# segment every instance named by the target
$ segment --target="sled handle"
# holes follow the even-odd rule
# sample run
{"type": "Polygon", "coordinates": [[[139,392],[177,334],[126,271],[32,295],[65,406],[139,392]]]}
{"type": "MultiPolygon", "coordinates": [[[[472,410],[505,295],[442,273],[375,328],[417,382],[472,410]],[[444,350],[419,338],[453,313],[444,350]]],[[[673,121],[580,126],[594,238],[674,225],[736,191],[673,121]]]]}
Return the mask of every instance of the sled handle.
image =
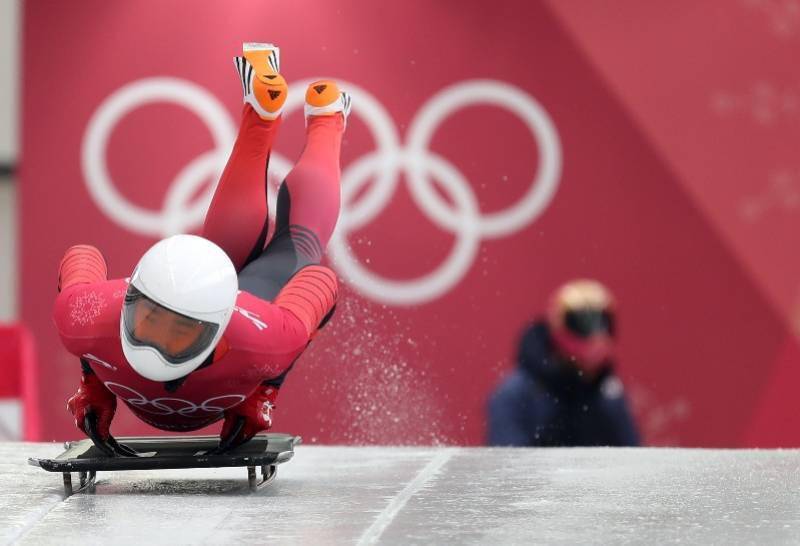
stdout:
{"type": "Polygon", "coordinates": [[[116,454],[109,444],[101,438],[97,430],[96,423],[97,420],[95,414],[91,412],[86,412],[84,419],[84,430],[97,448],[104,454],[109,457],[114,457],[116,454]]]}
{"type": "Polygon", "coordinates": [[[125,456],[130,457],[137,457],[141,455],[138,452],[126,445],[118,443],[116,439],[112,436],[109,436],[108,443],[117,455],[125,456]]]}
{"type": "Polygon", "coordinates": [[[225,438],[221,438],[219,445],[214,449],[208,452],[208,455],[217,455],[222,454],[244,443],[245,442],[241,441],[234,443],[234,440],[239,436],[243,429],[246,422],[245,417],[239,416],[236,421],[230,434],[228,434],[225,438]]]}
{"type": "Polygon", "coordinates": [[[84,419],[84,427],[87,434],[98,449],[108,457],[126,456],[131,457],[135,457],[139,456],[138,452],[123,444],[119,444],[115,438],[109,434],[108,439],[103,441],[97,430],[97,416],[92,412],[86,412],[84,419]]]}

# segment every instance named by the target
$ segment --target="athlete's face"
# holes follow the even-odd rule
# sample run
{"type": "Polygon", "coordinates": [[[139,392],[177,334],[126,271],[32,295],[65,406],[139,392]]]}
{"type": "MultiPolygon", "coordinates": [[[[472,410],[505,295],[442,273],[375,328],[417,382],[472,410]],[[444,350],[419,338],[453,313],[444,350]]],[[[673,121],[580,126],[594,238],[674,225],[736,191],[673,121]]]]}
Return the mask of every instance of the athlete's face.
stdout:
{"type": "Polygon", "coordinates": [[[136,304],[134,315],[135,324],[133,330],[134,336],[140,340],[151,343],[164,349],[167,353],[175,355],[187,350],[199,339],[203,332],[203,323],[180,315],[162,307],[148,299],[142,297],[136,304]]]}

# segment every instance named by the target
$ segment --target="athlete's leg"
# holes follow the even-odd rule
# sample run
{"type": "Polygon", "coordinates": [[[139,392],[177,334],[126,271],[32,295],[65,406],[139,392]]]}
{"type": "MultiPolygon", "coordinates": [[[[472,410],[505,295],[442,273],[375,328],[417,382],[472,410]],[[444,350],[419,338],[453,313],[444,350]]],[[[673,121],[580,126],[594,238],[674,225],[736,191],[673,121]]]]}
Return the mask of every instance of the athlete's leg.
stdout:
{"type": "Polygon", "coordinates": [[[315,261],[320,261],[335,227],[340,211],[340,152],[342,136],[344,131],[344,120],[341,114],[329,116],[314,116],[309,118],[306,145],[297,163],[287,176],[280,189],[281,206],[276,219],[278,228],[288,231],[299,248],[315,261]]]}
{"type": "Polygon", "coordinates": [[[243,47],[243,56],[234,58],[234,63],[242,86],[244,102],[240,127],[233,150],[217,187],[206,217],[202,235],[222,247],[228,254],[239,272],[250,260],[260,255],[263,248],[268,228],[266,172],[271,148],[280,123],[280,114],[286,98],[287,87],[284,79],[279,73],[279,49],[272,44],[246,43],[243,47]]]}
{"type": "Polygon", "coordinates": [[[221,177],[205,219],[202,235],[217,244],[227,252],[238,271],[250,260],[261,253],[264,245],[268,227],[267,194],[266,175],[270,151],[281,120],[263,120],[248,103],[243,106],[241,125],[231,154],[221,177]]]}
{"type": "MultiPolygon", "coordinates": [[[[307,119],[306,145],[298,161],[281,186],[278,197],[275,234],[267,247],[261,255],[246,266],[239,275],[240,288],[265,299],[272,300],[293,274],[308,265],[319,263],[337,222],[340,208],[340,154],[341,142],[345,127],[345,117],[349,108],[349,97],[343,94],[341,98],[338,90],[333,82],[327,82],[328,91],[335,94],[339,111],[324,112],[324,115],[309,115],[307,119]]],[[[308,93],[316,93],[313,83],[308,93]]]]}

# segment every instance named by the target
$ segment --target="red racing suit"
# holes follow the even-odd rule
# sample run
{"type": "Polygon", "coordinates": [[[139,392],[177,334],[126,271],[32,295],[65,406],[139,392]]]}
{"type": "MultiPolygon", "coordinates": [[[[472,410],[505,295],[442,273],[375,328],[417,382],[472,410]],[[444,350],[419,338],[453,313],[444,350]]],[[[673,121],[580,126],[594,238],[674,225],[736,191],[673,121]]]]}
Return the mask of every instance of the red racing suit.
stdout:
{"type": "Polygon", "coordinates": [[[246,292],[240,291],[231,319],[216,349],[204,365],[187,376],[177,389],[174,384],[152,381],[141,376],[132,369],[123,355],[120,337],[120,315],[128,280],[123,279],[76,283],[63,289],[57,299],[54,312],[55,322],[65,348],[88,364],[105,386],[131,409],[140,419],[157,428],[174,431],[189,431],[204,427],[222,418],[224,411],[242,402],[264,382],[282,375],[306,348],[318,325],[334,305],[336,297],[336,279],[327,267],[309,266],[292,278],[273,303],[265,301],[246,292]],[[297,290],[313,292],[315,298],[321,297],[324,303],[313,308],[302,309],[300,297],[291,297],[297,290]],[[316,284],[307,283],[310,276],[316,284]]]}
{"type": "MultiPolygon", "coordinates": [[[[232,317],[213,353],[202,365],[184,378],[164,383],[148,380],[134,371],[124,357],[121,344],[121,310],[127,287],[127,280],[107,280],[105,260],[97,249],[88,245],[70,248],[62,261],[59,273],[59,292],[54,311],[55,323],[65,348],[83,361],[84,373],[81,389],[70,401],[70,411],[77,415],[94,402],[108,408],[103,417],[101,435],[107,434],[115,400],[102,389],[101,383],[144,421],[157,428],[173,431],[191,431],[221,420],[226,410],[247,412],[265,400],[271,404],[283,377],[333,311],[338,291],[335,273],[319,265],[338,218],[340,206],[340,145],[345,126],[342,115],[310,117],[307,123],[305,149],[279,190],[274,235],[266,242],[268,224],[265,175],[273,142],[282,118],[263,120],[245,104],[238,136],[206,217],[201,235],[221,246],[231,258],[239,274],[239,292],[232,317]],[[257,404],[241,404],[253,394],[257,404]]],[[[268,427],[269,417],[258,413],[245,430],[245,437],[268,427]]]]}

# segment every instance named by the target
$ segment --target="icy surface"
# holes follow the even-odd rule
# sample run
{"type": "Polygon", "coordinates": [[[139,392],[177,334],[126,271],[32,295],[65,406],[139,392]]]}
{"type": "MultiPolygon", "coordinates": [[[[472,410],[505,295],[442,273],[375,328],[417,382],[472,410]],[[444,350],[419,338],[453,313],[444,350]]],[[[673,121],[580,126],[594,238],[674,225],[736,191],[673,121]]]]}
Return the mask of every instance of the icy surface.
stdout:
{"type": "Polygon", "coordinates": [[[644,543],[767,544],[800,542],[800,451],[748,451],[641,449],[549,449],[403,448],[298,446],[295,458],[280,467],[277,480],[266,490],[248,494],[245,469],[209,469],[99,473],[96,494],[77,494],[63,501],[61,476],[26,465],[27,456],[52,457],[61,452],[61,445],[0,443],[0,544],[228,544],[576,544],[644,543]]]}

